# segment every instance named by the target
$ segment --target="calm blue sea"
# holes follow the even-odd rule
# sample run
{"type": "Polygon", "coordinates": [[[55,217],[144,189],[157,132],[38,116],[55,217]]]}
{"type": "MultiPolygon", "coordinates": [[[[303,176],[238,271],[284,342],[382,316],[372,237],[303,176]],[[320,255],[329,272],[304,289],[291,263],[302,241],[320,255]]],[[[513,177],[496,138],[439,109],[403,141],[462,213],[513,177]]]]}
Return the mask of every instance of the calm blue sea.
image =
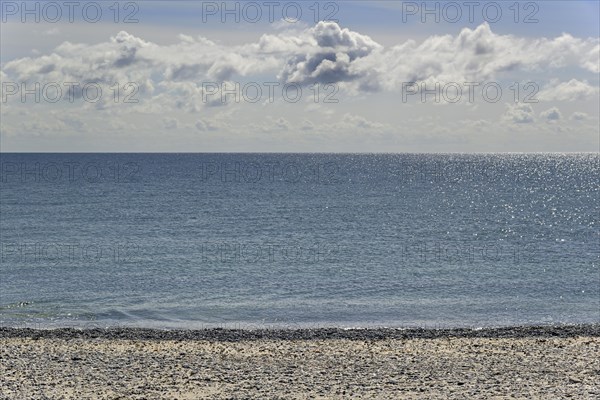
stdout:
{"type": "Polygon", "coordinates": [[[419,155],[317,154],[1,154],[0,205],[0,325],[46,327],[69,326],[136,326],[170,328],[234,327],[367,326],[484,326],[600,322],[600,192],[600,157],[596,154],[419,155]]]}

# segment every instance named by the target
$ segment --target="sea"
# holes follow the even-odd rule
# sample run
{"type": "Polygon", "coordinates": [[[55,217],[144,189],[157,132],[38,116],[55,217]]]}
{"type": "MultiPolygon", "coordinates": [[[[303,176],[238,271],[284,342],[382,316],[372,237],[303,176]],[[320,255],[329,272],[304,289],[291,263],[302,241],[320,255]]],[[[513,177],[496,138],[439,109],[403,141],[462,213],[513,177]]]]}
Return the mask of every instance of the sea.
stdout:
{"type": "Polygon", "coordinates": [[[1,153],[0,158],[0,326],[47,328],[141,327],[167,329],[235,328],[252,329],[323,327],[359,328],[378,327],[472,327],[600,323],[600,158],[599,153],[483,154],[251,154],[1,153]]]}

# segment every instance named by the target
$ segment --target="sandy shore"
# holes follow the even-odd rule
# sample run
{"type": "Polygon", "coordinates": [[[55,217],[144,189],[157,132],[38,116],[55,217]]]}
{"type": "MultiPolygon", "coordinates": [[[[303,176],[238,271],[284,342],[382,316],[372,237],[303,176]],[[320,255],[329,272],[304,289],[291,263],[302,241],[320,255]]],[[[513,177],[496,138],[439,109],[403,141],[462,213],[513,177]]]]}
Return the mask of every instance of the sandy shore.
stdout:
{"type": "Polygon", "coordinates": [[[218,330],[192,331],[163,331],[130,329],[108,330],[36,330],[0,328],[0,399],[236,399],[251,398],[338,399],[353,398],[376,399],[459,399],[560,398],[591,399],[600,398],[600,337],[598,324],[585,326],[468,330],[360,330],[240,331],[218,330]]]}

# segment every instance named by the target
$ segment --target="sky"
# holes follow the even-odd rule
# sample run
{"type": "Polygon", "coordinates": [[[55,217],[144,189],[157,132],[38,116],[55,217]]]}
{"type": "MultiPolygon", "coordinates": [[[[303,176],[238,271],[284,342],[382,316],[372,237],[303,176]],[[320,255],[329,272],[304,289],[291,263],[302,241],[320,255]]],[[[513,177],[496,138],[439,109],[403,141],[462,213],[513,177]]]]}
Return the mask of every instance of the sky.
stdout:
{"type": "Polygon", "coordinates": [[[600,26],[599,1],[296,1],[242,1],[236,2],[176,1],[1,1],[0,6],[0,70],[1,92],[0,151],[9,152],[594,152],[600,151],[600,26]]]}

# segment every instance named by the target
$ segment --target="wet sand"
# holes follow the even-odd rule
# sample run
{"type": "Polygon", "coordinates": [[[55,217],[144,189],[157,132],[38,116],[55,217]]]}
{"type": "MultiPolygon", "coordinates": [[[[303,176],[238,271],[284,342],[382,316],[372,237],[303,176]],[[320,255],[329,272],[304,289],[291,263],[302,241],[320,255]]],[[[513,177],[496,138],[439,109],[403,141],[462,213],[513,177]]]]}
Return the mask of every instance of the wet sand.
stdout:
{"type": "Polygon", "coordinates": [[[0,399],[241,399],[245,398],[292,399],[406,399],[461,398],[499,399],[522,398],[560,398],[591,399],[600,398],[600,325],[555,327],[520,327],[496,329],[412,330],[378,329],[354,330],[325,329],[244,331],[236,330],[166,331],[144,329],[38,330],[0,328],[0,399]]]}

